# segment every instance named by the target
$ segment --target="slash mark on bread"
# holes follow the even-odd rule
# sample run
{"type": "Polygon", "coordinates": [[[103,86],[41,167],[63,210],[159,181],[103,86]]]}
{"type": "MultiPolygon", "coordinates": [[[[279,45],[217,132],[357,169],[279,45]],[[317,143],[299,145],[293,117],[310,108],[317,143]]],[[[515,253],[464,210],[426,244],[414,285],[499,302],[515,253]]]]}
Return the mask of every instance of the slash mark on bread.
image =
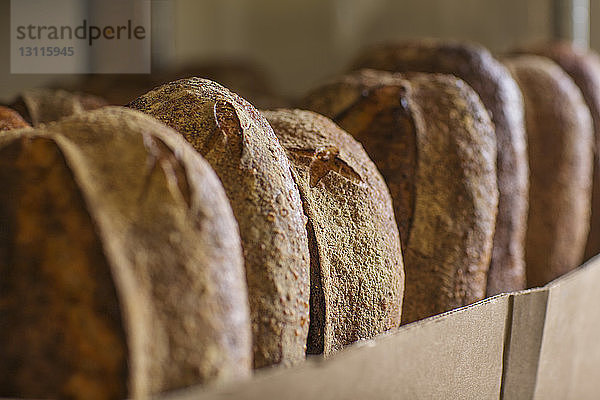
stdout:
{"type": "Polygon", "coordinates": [[[188,208],[191,208],[191,194],[186,172],[183,166],[172,151],[162,140],[147,133],[143,133],[144,146],[148,149],[147,178],[140,196],[140,200],[145,197],[149,189],[152,175],[159,163],[163,171],[167,180],[169,189],[175,197],[181,196],[186,203],[188,208]]]}
{"type": "Polygon", "coordinates": [[[320,180],[331,171],[340,175],[356,183],[363,183],[362,178],[355,170],[339,157],[339,149],[334,146],[323,146],[316,149],[289,149],[288,152],[294,157],[308,164],[310,176],[310,187],[316,187],[320,180]]]}

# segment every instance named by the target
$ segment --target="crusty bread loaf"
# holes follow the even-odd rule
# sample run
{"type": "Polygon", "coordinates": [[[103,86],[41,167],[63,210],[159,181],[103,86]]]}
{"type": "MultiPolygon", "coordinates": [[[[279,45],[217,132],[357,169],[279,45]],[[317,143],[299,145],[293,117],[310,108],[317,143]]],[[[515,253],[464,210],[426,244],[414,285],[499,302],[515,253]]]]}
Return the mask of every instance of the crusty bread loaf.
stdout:
{"type": "Polygon", "coordinates": [[[506,60],[507,65],[521,88],[524,99],[529,151],[530,175],[530,202],[526,242],[526,260],[528,285],[532,287],[542,285],[578,266],[582,260],[589,226],[592,180],[593,156],[593,129],[590,113],[577,86],[560,67],[548,59],[535,56],[520,56],[506,60]]]}
{"type": "Polygon", "coordinates": [[[544,44],[518,51],[522,53],[531,53],[550,58],[561,67],[571,78],[579,88],[590,111],[594,127],[594,139],[595,153],[593,179],[591,222],[584,258],[588,259],[600,253],[600,150],[600,104],[600,58],[596,52],[577,47],[568,42],[555,42],[544,44]]]}
{"type": "Polygon", "coordinates": [[[122,108],[111,108],[81,114],[38,129],[14,130],[0,136],[0,222],[0,327],[0,397],[97,399],[140,398],[197,383],[247,377],[251,370],[251,332],[240,239],[234,216],[218,178],[206,163],[176,132],[143,114],[122,108]]]}
{"type": "Polygon", "coordinates": [[[406,323],[477,301],[485,296],[487,275],[490,259],[498,196],[495,167],[496,147],[494,131],[487,112],[474,91],[461,80],[448,75],[426,74],[403,75],[367,70],[342,77],[313,91],[306,101],[307,106],[328,116],[363,144],[387,182],[394,202],[394,209],[401,236],[406,277],[402,322],[406,323]]]}
{"type": "Polygon", "coordinates": [[[4,131],[9,130],[21,128],[28,127],[29,125],[21,116],[18,112],[8,107],[0,106],[0,131],[4,131]]]}
{"type": "Polygon", "coordinates": [[[306,229],[300,196],[291,174],[289,162],[284,151],[266,120],[252,105],[215,82],[197,78],[191,78],[168,83],[136,99],[129,106],[147,113],[179,131],[210,163],[223,183],[239,225],[244,252],[253,328],[254,364],[257,368],[279,363],[291,364],[304,360],[308,327],[309,309],[310,261],[306,229]]]}
{"type": "Polygon", "coordinates": [[[526,225],[528,185],[527,154],[524,127],[522,97],[516,84],[504,67],[484,48],[478,45],[457,41],[437,40],[431,39],[399,42],[377,47],[367,51],[357,60],[356,67],[401,72],[411,71],[452,74],[462,79],[476,91],[489,112],[495,127],[497,143],[497,176],[499,192],[499,207],[495,230],[493,251],[488,280],[487,296],[525,288],[525,270],[523,253],[526,225]]]}
{"type": "Polygon", "coordinates": [[[311,293],[310,326],[307,344],[307,353],[329,355],[358,340],[370,338],[400,325],[404,283],[404,276],[399,235],[394,216],[391,197],[382,177],[360,144],[326,117],[309,111],[281,109],[263,112],[289,156],[294,178],[299,188],[305,212],[309,221],[309,246],[311,250],[311,293]]]}
{"type": "Polygon", "coordinates": [[[105,101],[98,97],[86,94],[45,88],[38,88],[26,90],[9,106],[18,111],[27,122],[33,126],[37,126],[41,124],[57,121],[65,117],[85,111],[97,109],[107,105],[105,101]]]}

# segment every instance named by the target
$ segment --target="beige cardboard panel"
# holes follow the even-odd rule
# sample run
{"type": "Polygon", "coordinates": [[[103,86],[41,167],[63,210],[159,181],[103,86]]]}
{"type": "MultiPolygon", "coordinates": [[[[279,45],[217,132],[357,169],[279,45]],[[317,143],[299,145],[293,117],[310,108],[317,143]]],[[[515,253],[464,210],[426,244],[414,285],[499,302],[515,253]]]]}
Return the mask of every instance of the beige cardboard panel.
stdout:
{"type": "Polygon", "coordinates": [[[600,258],[596,257],[578,270],[549,284],[549,296],[538,370],[535,399],[600,399],[600,390],[598,386],[600,375],[600,292],[599,288],[600,276],[600,258]]]}
{"type": "Polygon", "coordinates": [[[506,400],[521,399],[532,399],[535,388],[535,381],[545,321],[548,293],[548,289],[540,288],[515,293],[511,295],[509,306],[510,319],[512,319],[509,335],[509,340],[505,349],[505,357],[504,374],[502,386],[502,399],[506,400]]]}
{"type": "Polygon", "coordinates": [[[314,398],[324,400],[355,399],[456,399],[498,399],[500,395],[503,351],[509,304],[509,295],[501,295],[464,308],[401,328],[398,332],[378,338],[374,341],[353,346],[326,361],[311,360],[299,367],[288,370],[273,370],[257,374],[254,379],[234,386],[218,388],[193,388],[167,396],[169,400],[214,399],[237,399],[258,400],[282,398],[304,400],[314,398]]]}

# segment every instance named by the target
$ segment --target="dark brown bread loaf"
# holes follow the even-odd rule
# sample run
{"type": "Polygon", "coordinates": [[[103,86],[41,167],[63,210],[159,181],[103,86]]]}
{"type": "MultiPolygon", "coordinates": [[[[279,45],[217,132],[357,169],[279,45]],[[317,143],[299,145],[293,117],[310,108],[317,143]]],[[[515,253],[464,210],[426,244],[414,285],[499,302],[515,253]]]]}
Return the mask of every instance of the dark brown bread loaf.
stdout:
{"type": "Polygon", "coordinates": [[[18,112],[8,107],[0,106],[0,131],[4,131],[21,128],[28,127],[29,125],[21,116],[18,112]]]}
{"type": "Polygon", "coordinates": [[[505,61],[521,88],[524,98],[529,151],[530,175],[530,202],[526,243],[526,258],[528,285],[532,287],[542,285],[578,266],[582,259],[589,227],[593,160],[593,130],[591,116],[579,89],[564,71],[549,59],[535,56],[521,56],[505,61]]]}
{"type": "Polygon", "coordinates": [[[38,88],[24,91],[10,107],[18,111],[29,124],[36,126],[45,123],[57,121],[65,117],[86,111],[100,108],[108,104],[102,99],[95,96],[85,94],[45,88],[38,88]]]}
{"type": "Polygon", "coordinates": [[[497,177],[499,192],[499,208],[495,231],[492,258],[488,279],[487,296],[525,288],[525,270],[523,252],[526,226],[528,183],[527,157],[522,104],[522,97],[516,84],[504,67],[484,48],[478,45],[455,41],[432,40],[400,42],[376,47],[363,54],[356,63],[356,67],[401,72],[413,71],[451,74],[461,78],[475,90],[488,110],[495,127],[497,143],[497,177]]]}
{"type": "Polygon", "coordinates": [[[487,112],[474,91],[461,80],[448,75],[426,74],[403,75],[367,70],[345,76],[312,92],[307,101],[308,107],[327,115],[363,144],[387,182],[394,202],[394,209],[401,236],[406,277],[402,322],[406,323],[471,303],[484,298],[497,208],[498,193],[495,168],[496,146],[494,131],[487,112]]]}
{"type": "Polygon", "coordinates": [[[529,48],[519,52],[524,53],[531,53],[550,58],[561,67],[571,78],[579,88],[590,111],[594,127],[594,139],[595,153],[593,179],[591,222],[584,258],[588,259],[600,253],[600,150],[600,104],[600,59],[597,53],[577,47],[567,42],[556,42],[529,48]]]}
{"type": "Polygon", "coordinates": [[[223,183],[240,228],[249,291],[254,343],[254,364],[257,368],[279,363],[289,364],[304,360],[308,326],[309,310],[310,260],[306,227],[300,196],[291,174],[289,162],[284,151],[266,120],[252,105],[215,82],[197,78],[176,81],[164,85],[133,101],[129,106],[147,113],[179,131],[210,163],[223,183]]]}
{"type": "Polygon", "coordinates": [[[171,129],[140,113],[122,108],[111,108],[81,114],[38,129],[14,130],[0,136],[0,222],[0,397],[99,399],[138,398],[201,382],[247,377],[251,370],[251,331],[240,240],[234,217],[218,178],[203,159],[171,129]]]}
{"type": "Polygon", "coordinates": [[[360,144],[326,117],[309,111],[283,109],[263,112],[286,151],[293,167],[292,171],[303,201],[304,211],[309,221],[309,246],[311,250],[311,295],[310,326],[307,344],[307,353],[329,355],[358,340],[370,338],[400,325],[404,283],[404,276],[399,235],[393,212],[392,200],[383,178],[360,144]]]}

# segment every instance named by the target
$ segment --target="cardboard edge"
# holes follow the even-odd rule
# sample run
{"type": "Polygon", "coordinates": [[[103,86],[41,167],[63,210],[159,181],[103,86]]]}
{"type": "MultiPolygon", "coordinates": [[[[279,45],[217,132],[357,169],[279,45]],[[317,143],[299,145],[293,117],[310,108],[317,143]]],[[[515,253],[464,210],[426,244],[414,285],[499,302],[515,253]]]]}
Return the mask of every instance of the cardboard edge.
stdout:
{"type": "Polygon", "coordinates": [[[269,398],[303,399],[312,398],[326,399],[401,398],[500,398],[503,369],[503,360],[506,337],[510,294],[501,294],[464,307],[401,327],[394,332],[384,334],[372,340],[354,344],[327,359],[309,359],[301,365],[290,369],[275,368],[268,370],[258,371],[252,379],[228,385],[196,386],[165,394],[161,400],[218,399],[236,398],[249,400],[269,398]]]}
{"type": "Polygon", "coordinates": [[[509,307],[509,330],[504,350],[505,354],[504,359],[501,399],[528,399],[532,398],[535,390],[538,365],[544,331],[549,291],[547,288],[536,288],[519,292],[511,293],[509,307]]]}

